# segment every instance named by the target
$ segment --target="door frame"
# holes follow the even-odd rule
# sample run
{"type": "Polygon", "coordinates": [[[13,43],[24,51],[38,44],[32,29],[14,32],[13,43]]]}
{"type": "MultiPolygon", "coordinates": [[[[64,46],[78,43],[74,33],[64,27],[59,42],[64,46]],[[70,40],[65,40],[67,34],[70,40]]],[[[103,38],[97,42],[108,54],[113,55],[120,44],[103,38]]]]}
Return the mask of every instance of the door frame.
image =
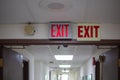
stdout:
{"type": "Polygon", "coordinates": [[[119,62],[118,60],[118,80],[120,80],[120,75],[119,77],[120,71],[120,46],[118,46],[119,51],[118,58],[119,62]]]}
{"type": "Polygon", "coordinates": [[[0,45],[61,45],[65,44],[70,45],[119,45],[120,47],[120,39],[114,40],[116,39],[113,40],[105,39],[98,41],[78,41],[75,39],[70,39],[64,40],[60,39],[56,40],[42,39],[0,39],[0,45]]]}

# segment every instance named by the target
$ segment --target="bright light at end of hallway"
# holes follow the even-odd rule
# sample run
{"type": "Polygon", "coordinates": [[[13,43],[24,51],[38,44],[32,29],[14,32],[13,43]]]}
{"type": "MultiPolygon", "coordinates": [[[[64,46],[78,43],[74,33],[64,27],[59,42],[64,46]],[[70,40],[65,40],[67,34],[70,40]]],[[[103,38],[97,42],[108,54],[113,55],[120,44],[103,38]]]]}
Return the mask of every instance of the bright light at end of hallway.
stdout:
{"type": "Polygon", "coordinates": [[[59,65],[60,68],[70,68],[72,66],[70,65],[59,65]]]}
{"type": "Polygon", "coordinates": [[[54,56],[56,60],[73,60],[73,55],[56,55],[54,56]]]}

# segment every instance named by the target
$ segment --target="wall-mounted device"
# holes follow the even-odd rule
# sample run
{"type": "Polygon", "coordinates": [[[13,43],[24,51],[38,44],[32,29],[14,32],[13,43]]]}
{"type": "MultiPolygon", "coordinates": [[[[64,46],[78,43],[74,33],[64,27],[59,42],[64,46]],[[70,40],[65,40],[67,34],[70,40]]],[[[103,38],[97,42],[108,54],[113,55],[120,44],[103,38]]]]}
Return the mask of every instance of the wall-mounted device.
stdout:
{"type": "Polygon", "coordinates": [[[24,31],[26,35],[34,35],[35,31],[35,29],[33,25],[34,24],[29,23],[24,27],[24,31]]]}

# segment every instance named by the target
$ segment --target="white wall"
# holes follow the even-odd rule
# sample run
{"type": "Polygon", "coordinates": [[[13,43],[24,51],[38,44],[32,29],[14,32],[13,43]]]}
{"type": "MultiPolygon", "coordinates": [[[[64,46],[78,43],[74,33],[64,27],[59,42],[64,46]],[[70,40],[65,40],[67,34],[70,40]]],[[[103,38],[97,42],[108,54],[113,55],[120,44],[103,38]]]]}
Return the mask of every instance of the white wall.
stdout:
{"type": "Polygon", "coordinates": [[[21,54],[29,60],[29,78],[30,80],[34,80],[34,59],[33,55],[32,55],[27,51],[24,49],[12,49],[21,54]]]}
{"type": "Polygon", "coordinates": [[[35,25],[35,29],[36,31],[35,35],[25,35],[24,30],[24,28],[25,24],[9,24],[5,25],[0,25],[0,39],[47,39],[48,37],[48,29],[47,24],[45,24],[35,25]]]}
{"type": "Polygon", "coordinates": [[[35,60],[35,65],[34,63],[35,67],[35,73],[34,71],[35,76],[34,80],[49,80],[49,67],[47,65],[40,61],[35,60]]]}
{"type": "Polygon", "coordinates": [[[101,38],[104,39],[120,39],[120,24],[101,24],[101,38]]]}
{"type": "MultiPolygon", "coordinates": [[[[48,39],[49,29],[49,24],[36,24],[34,25],[35,27],[35,31],[36,29],[35,35],[31,36],[27,35],[24,34],[24,28],[25,24],[0,24],[0,39],[48,39]]],[[[120,24],[100,24],[101,32],[101,39],[120,39],[120,30],[119,32],[120,28],[120,24]]],[[[77,37],[77,30],[78,32],[77,27],[76,25],[78,24],[74,24],[73,29],[73,38],[76,39],[77,37]]]]}
{"type": "MultiPolygon", "coordinates": [[[[82,78],[82,76],[84,76],[92,74],[93,78],[92,80],[95,80],[95,66],[92,65],[92,59],[94,56],[97,61],[99,59],[99,55],[100,55],[105,52],[109,50],[110,49],[99,49],[97,50],[95,55],[91,56],[91,58],[83,64],[80,68],[80,77],[82,78]]],[[[81,80],[83,79],[81,79],[79,79],[81,80]]]]}

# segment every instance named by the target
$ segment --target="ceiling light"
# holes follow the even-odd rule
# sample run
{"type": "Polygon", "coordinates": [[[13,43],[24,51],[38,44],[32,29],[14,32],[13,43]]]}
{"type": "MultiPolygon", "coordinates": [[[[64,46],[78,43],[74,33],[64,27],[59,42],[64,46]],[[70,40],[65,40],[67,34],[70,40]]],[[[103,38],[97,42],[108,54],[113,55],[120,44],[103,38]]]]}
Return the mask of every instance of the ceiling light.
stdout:
{"type": "Polygon", "coordinates": [[[70,71],[68,70],[62,70],[63,73],[68,73],[70,71]]]}
{"type": "Polygon", "coordinates": [[[63,9],[64,8],[64,4],[56,2],[52,2],[54,3],[51,3],[47,5],[49,7],[47,8],[54,9],[63,9]]]}
{"type": "Polygon", "coordinates": [[[72,66],[70,65],[59,65],[60,68],[70,68],[72,66]]]}
{"type": "Polygon", "coordinates": [[[54,56],[56,60],[73,60],[73,55],[56,55],[54,56]]]}
{"type": "Polygon", "coordinates": [[[52,11],[56,10],[54,11],[58,10],[65,11],[71,9],[73,5],[73,0],[51,0],[53,1],[49,0],[43,0],[39,2],[39,7],[45,10],[51,10],[49,11],[54,10],[52,11]]]}

